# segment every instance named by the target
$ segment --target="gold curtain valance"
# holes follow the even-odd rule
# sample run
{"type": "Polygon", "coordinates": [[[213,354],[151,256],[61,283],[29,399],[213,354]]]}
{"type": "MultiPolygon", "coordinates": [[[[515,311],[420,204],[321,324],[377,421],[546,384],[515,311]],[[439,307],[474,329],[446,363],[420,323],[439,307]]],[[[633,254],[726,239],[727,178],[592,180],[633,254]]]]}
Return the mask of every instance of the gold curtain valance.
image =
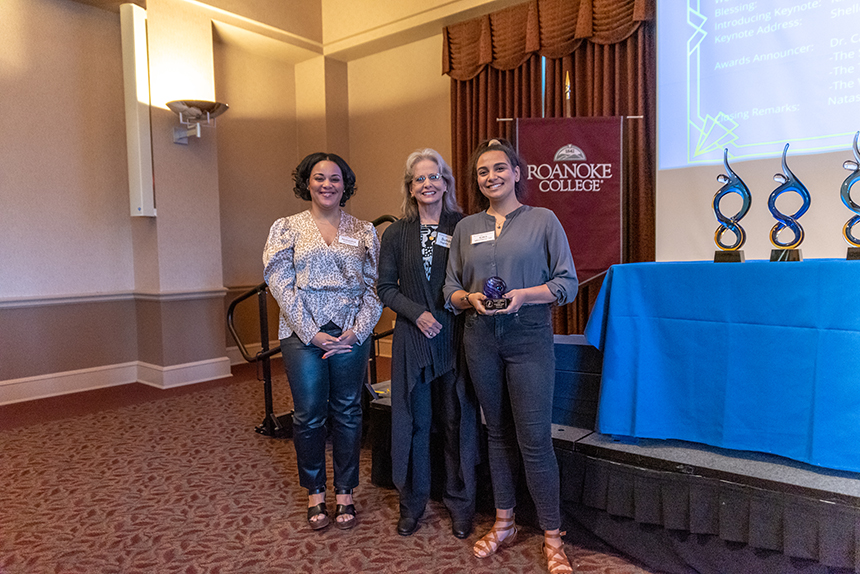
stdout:
{"type": "Polygon", "coordinates": [[[486,66],[501,70],[514,70],[534,54],[553,59],[572,54],[585,39],[594,44],[613,44],[624,40],[634,33],[642,22],[654,19],[654,0],[531,0],[481,17],[443,28],[443,73],[456,80],[464,81],[473,78],[486,66]]]}

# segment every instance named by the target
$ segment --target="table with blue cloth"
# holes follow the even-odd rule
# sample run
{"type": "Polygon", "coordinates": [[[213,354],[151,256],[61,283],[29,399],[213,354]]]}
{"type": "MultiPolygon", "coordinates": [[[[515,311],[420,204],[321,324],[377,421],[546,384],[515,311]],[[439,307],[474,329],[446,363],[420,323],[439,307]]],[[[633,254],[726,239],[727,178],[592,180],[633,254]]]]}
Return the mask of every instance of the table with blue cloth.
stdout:
{"type": "Polygon", "coordinates": [[[823,467],[860,472],[860,261],[810,260],[799,262],[750,261],[745,263],[682,262],[615,265],[608,272],[586,328],[586,339],[604,353],[597,430],[603,434],[662,439],[680,439],[719,447],[771,453],[823,467]]]}

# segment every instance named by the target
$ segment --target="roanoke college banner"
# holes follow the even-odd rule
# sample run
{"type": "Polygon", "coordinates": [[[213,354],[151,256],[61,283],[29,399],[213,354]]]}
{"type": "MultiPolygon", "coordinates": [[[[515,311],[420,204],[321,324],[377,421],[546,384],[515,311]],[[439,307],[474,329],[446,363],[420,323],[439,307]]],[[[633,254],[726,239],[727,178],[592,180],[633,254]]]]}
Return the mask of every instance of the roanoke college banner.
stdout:
{"type": "Polygon", "coordinates": [[[622,261],[622,117],[617,117],[522,119],[516,120],[517,148],[528,165],[526,174],[527,190],[523,203],[548,208],[554,212],[566,231],[580,284],[622,261]]]}

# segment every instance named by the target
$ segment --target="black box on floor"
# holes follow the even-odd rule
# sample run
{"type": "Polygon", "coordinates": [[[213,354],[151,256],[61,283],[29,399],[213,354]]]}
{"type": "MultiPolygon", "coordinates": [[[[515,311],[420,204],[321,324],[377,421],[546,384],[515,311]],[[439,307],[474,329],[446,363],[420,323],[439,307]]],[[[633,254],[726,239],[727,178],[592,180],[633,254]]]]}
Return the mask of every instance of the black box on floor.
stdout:
{"type": "Polygon", "coordinates": [[[555,383],[552,422],[555,424],[588,429],[593,429],[596,421],[602,365],[602,353],[588,343],[583,335],[555,335],[556,378],[555,383]]]}

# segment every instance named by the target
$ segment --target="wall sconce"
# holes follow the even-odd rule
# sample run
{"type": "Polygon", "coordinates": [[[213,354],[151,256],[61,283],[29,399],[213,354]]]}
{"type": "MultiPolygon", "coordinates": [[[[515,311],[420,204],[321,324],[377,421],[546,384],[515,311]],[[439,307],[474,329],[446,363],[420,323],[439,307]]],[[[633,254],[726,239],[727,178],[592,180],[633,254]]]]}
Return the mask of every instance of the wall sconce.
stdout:
{"type": "Polygon", "coordinates": [[[167,107],[179,116],[179,121],[185,127],[175,127],[173,131],[174,143],[187,145],[189,136],[201,137],[201,126],[210,127],[215,127],[215,118],[228,110],[228,105],[224,103],[198,100],[177,100],[166,103],[167,107]]]}

